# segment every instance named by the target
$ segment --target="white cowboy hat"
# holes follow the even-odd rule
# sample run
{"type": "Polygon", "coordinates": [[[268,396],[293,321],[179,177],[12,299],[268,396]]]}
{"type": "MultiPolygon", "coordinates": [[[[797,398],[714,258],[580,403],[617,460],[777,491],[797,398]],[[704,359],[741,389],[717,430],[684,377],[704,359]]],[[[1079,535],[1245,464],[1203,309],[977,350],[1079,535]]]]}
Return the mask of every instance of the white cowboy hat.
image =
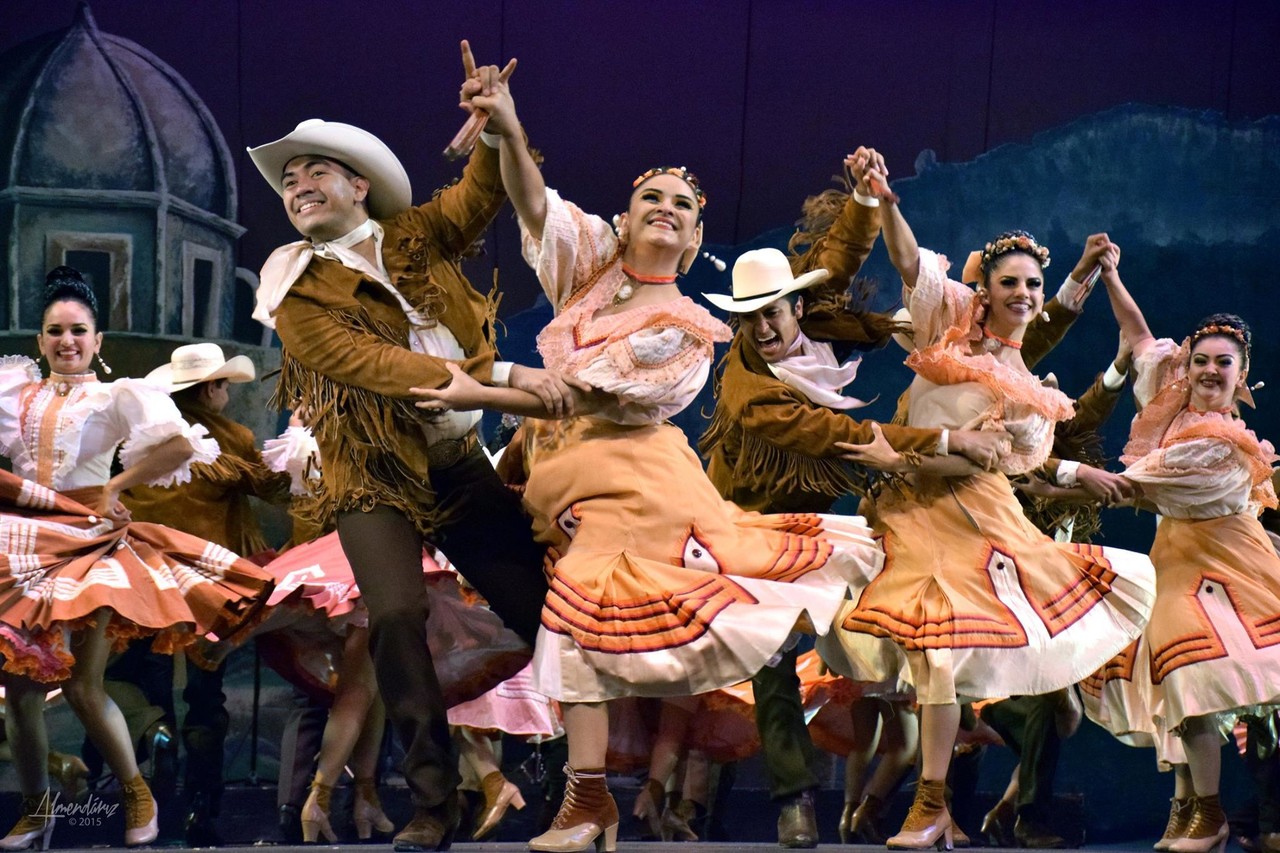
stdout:
{"type": "Polygon", "coordinates": [[[386,144],[369,132],[348,124],[317,119],[308,119],[298,124],[294,131],[278,140],[247,149],[255,165],[270,185],[283,197],[282,175],[285,165],[296,157],[313,154],[340,161],[369,181],[370,187],[366,202],[371,216],[376,219],[390,218],[407,209],[411,203],[411,185],[404,167],[386,144]]]}
{"type": "Polygon", "coordinates": [[[746,252],[737,259],[732,270],[732,295],[704,293],[704,297],[717,307],[732,313],[746,313],[754,311],[783,296],[826,280],[831,274],[825,269],[819,269],[803,274],[797,278],[793,277],[787,257],[779,250],[772,248],[765,248],[746,252]]]}
{"type": "MultiPolygon", "coordinates": [[[[909,332],[897,332],[892,335],[892,340],[908,353],[915,351],[914,331],[909,332]]],[[[898,309],[891,318],[894,322],[910,324],[912,320],[911,314],[907,308],[903,307],[898,309]]]]}
{"type": "Polygon", "coordinates": [[[238,355],[228,360],[219,345],[212,343],[197,343],[178,347],[172,353],[170,363],[160,366],[147,375],[147,380],[166,386],[171,391],[179,391],[199,383],[224,378],[233,383],[249,382],[255,378],[255,366],[247,356],[238,355]]]}

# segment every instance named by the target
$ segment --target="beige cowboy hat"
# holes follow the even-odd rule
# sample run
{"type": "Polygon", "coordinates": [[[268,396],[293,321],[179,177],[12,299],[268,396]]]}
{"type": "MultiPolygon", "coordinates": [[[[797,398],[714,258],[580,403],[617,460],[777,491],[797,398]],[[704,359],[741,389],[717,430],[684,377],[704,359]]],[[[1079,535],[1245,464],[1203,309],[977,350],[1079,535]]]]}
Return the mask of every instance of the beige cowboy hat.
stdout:
{"type": "Polygon", "coordinates": [[[774,247],[747,251],[736,260],[732,273],[732,295],[706,293],[702,295],[715,306],[731,313],[746,313],[754,311],[781,297],[823,281],[831,277],[827,269],[817,269],[793,278],[788,258],[774,247]]]}
{"type": "Polygon", "coordinates": [[[404,167],[386,144],[369,132],[348,124],[317,119],[308,119],[298,124],[292,132],[278,140],[247,149],[255,165],[270,185],[283,197],[282,175],[285,165],[296,157],[313,154],[340,161],[369,181],[370,186],[367,203],[370,214],[374,219],[387,219],[409,208],[412,199],[410,182],[404,167]]]}
{"type": "Polygon", "coordinates": [[[255,378],[255,366],[247,356],[239,355],[227,360],[220,346],[213,343],[197,343],[178,347],[172,353],[170,363],[160,366],[147,375],[147,380],[167,387],[171,391],[179,391],[199,383],[224,378],[233,383],[249,382],[255,378]]]}

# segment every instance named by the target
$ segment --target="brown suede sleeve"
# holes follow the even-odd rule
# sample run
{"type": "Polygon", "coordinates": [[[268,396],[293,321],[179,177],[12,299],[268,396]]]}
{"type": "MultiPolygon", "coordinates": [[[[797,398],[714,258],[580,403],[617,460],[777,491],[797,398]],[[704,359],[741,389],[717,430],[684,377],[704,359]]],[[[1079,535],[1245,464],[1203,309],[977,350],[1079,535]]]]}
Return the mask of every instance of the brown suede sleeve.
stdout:
{"type": "MultiPolygon", "coordinates": [[[[290,293],[282,303],[277,314],[277,332],[287,353],[303,366],[337,382],[362,388],[391,398],[408,398],[411,387],[440,388],[450,380],[446,359],[414,352],[346,322],[337,314],[308,299],[290,293]]],[[[491,381],[494,353],[488,351],[458,362],[464,371],[480,382],[487,383],[491,381]]]]}
{"type": "MultiPolygon", "coordinates": [[[[741,421],[743,429],[782,449],[817,457],[839,456],[840,451],[833,446],[837,442],[864,444],[874,440],[870,421],[859,421],[847,415],[821,407],[808,405],[794,398],[779,397],[758,397],[744,408],[741,421]]],[[[941,430],[912,428],[887,424],[882,426],[883,434],[896,451],[911,450],[927,455],[934,453],[941,430]]]]}
{"type": "Polygon", "coordinates": [[[1048,322],[1037,316],[1027,329],[1023,339],[1022,356],[1026,366],[1030,371],[1059,343],[1076,320],[1080,316],[1054,299],[1045,304],[1045,309],[1050,318],[1048,322]]]}
{"type": "Polygon", "coordinates": [[[851,194],[829,231],[820,239],[815,251],[808,253],[813,259],[811,268],[824,268],[830,271],[832,282],[844,287],[858,272],[870,253],[881,227],[879,207],[871,207],[858,203],[851,194]]]}
{"type": "Polygon", "coordinates": [[[476,145],[459,182],[441,191],[429,202],[408,212],[414,228],[429,234],[454,258],[460,257],[486,230],[507,199],[500,176],[498,151],[481,142],[476,145]]]}
{"type": "Polygon", "coordinates": [[[1115,391],[1107,390],[1103,384],[1103,374],[1099,374],[1086,392],[1076,400],[1076,413],[1072,420],[1074,428],[1093,431],[1099,429],[1111,415],[1124,391],[1124,386],[1115,391]]]}

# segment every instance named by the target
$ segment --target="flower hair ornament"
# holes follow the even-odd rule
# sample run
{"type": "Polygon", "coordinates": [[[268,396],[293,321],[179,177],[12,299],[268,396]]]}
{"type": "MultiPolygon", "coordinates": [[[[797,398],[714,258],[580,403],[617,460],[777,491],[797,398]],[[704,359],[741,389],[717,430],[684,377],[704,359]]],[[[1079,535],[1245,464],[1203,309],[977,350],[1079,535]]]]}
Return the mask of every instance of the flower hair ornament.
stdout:
{"type": "Polygon", "coordinates": [[[1030,233],[1023,231],[1011,231],[986,244],[980,255],[982,269],[987,272],[1000,257],[1011,252],[1020,251],[1031,255],[1036,258],[1042,269],[1050,266],[1050,254],[1048,248],[1040,245],[1030,233]]]}
{"type": "Polygon", "coordinates": [[[674,176],[681,179],[692,188],[700,210],[705,209],[707,201],[706,195],[701,188],[698,178],[685,167],[657,167],[649,169],[634,179],[632,186],[636,188],[646,181],[656,176],[665,174],[674,176]]]}

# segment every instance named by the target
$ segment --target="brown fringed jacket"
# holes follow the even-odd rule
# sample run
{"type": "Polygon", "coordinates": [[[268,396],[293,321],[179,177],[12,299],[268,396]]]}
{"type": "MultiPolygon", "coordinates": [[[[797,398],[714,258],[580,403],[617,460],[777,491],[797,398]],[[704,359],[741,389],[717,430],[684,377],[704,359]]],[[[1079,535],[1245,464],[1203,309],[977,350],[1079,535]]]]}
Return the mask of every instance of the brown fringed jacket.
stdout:
{"type": "Polygon", "coordinates": [[[183,417],[191,424],[202,424],[219,444],[220,454],[214,462],[192,464],[190,482],[169,487],[135,486],[123,494],[122,499],[135,520],[162,524],[220,545],[245,558],[268,548],[248,497],[253,496],[271,503],[286,504],[289,500],[290,475],[271,471],[264,462],[252,431],[242,424],[188,400],[178,399],[176,403],[183,417]]]}
{"type": "MultiPolygon", "coordinates": [[[[773,512],[828,510],[837,497],[858,488],[846,465],[838,457],[835,442],[868,443],[874,438],[869,424],[813,403],[775,377],[755,350],[743,342],[743,331],[739,329],[725,358],[713,418],[698,447],[708,462],[707,474],[722,496],[749,510],[773,512]]],[[[823,267],[833,272],[831,288],[814,287],[805,292],[805,310],[800,324],[806,334],[815,340],[865,343],[885,341],[889,330],[876,323],[875,316],[842,310],[841,294],[870,251],[879,230],[879,209],[859,204],[850,195],[827,232],[814,241],[809,251],[792,259],[795,273],[823,267]]],[[[927,456],[935,450],[941,430],[886,426],[883,433],[896,450],[913,450],[927,456]]]]}
{"type": "MultiPolygon", "coordinates": [[[[306,406],[323,461],[322,484],[314,504],[304,512],[314,522],[326,526],[335,512],[389,504],[406,514],[423,533],[430,533],[434,496],[430,486],[423,415],[408,394],[411,387],[440,387],[449,381],[446,360],[409,350],[409,322],[401,307],[382,285],[333,260],[314,258],[276,310],[277,332],[283,344],[282,372],[273,401],[281,407],[306,406]]],[[[479,144],[459,181],[426,203],[384,221],[383,261],[394,286],[423,314],[444,324],[456,337],[466,356],[459,366],[480,382],[490,382],[494,358],[494,299],[477,293],[464,276],[459,262],[505,202],[495,149],[479,144]]]]}

